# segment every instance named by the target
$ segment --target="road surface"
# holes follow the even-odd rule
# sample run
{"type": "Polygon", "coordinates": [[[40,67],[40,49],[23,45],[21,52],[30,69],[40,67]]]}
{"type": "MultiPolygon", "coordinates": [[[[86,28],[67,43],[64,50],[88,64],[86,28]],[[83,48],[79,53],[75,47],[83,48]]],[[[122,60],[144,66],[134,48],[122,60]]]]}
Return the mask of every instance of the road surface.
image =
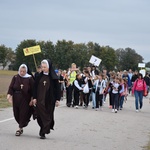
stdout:
{"type": "Polygon", "coordinates": [[[37,124],[37,122],[31,119],[31,121],[28,126],[24,129],[24,133],[19,137],[15,137],[15,132],[17,128],[17,124],[13,117],[12,108],[0,109],[0,150],[142,150],[144,146],[146,146],[149,140],[150,136],[150,104],[148,99],[144,98],[144,105],[142,111],[138,113],[135,111],[134,98],[135,97],[129,96],[127,101],[124,105],[124,109],[116,113],[112,113],[108,106],[108,99],[103,107],[103,111],[96,111],[91,108],[91,104],[87,110],[86,110],[81,107],[78,109],[73,108],[69,108],[65,106],[65,100],[61,102],[60,106],[55,109],[55,130],[48,135],[45,136],[48,137],[44,140],[41,140],[38,135],[39,131],[39,127],[37,124]]]}

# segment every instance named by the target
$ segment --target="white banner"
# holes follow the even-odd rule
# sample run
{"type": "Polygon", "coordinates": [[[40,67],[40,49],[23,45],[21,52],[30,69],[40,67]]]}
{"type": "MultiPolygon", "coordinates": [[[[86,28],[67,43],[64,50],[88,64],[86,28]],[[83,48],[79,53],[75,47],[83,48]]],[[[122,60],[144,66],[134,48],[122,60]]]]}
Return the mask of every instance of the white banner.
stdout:
{"type": "Polygon", "coordinates": [[[145,63],[138,63],[138,67],[143,68],[145,68],[145,63]]]}
{"type": "Polygon", "coordinates": [[[99,66],[102,60],[97,57],[96,57],[93,55],[92,55],[89,62],[95,66],[99,66]]]}

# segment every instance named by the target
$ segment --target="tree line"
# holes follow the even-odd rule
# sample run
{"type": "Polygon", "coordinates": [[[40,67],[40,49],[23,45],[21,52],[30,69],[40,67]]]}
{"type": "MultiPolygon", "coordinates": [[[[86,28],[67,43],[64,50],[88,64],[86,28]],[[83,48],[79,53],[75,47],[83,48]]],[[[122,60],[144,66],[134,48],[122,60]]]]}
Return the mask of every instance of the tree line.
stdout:
{"type": "MultiPolygon", "coordinates": [[[[3,65],[3,69],[5,68],[8,62],[10,62],[9,69],[14,70],[18,70],[18,67],[23,63],[27,63],[30,67],[32,71],[35,71],[35,67],[32,55],[28,56],[24,56],[23,49],[29,47],[33,46],[40,45],[41,49],[42,52],[35,55],[36,61],[38,65],[39,65],[42,59],[51,59],[53,63],[53,66],[58,69],[65,69],[69,68],[71,63],[76,63],[78,67],[82,68],[90,65],[89,62],[91,56],[93,55],[101,59],[102,59],[102,61],[99,67],[99,69],[103,69],[104,68],[108,70],[129,70],[127,69],[137,70],[138,68],[138,63],[142,63],[143,61],[143,57],[137,53],[134,49],[130,48],[120,48],[116,50],[113,48],[109,46],[100,46],[99,43],[89,42],[87,44],[83,43],[74,43],[73,41],[59,40],[58,40],[55,45],[52,41],[38,41],[34,40],[30,39],[32,40],[25,40],[21,41],[19,45],[17,46],[15,50],[12,50],[12,48],[9,48],[4,45],[0,45],[0,63],[2,67],[3,65]]],[[[150,62],[148,62],[146,67],[150,67],[150,62]]]]}

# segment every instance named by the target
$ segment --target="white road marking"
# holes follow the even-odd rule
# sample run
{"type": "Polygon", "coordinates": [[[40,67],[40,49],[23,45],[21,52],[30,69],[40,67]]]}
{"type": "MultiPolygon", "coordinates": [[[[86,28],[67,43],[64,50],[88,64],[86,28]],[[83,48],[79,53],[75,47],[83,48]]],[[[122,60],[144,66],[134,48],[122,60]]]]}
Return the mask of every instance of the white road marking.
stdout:
{"type": "Polygon", "coordinates": [[[5,120],[1,120],[0,123],[3,123],[14,119],[14,117],[6,119],[5,120]]]}
{"type": "MultiPolygon", "coordinates": [[[[3,123],[14,119],[14,117],[10,118],[4,120],[1,120],[0,123],[3,123]]],[[[62,105],[60,106],[56,107],[59,108],[66,106],[64,105],[62,105]]]]}

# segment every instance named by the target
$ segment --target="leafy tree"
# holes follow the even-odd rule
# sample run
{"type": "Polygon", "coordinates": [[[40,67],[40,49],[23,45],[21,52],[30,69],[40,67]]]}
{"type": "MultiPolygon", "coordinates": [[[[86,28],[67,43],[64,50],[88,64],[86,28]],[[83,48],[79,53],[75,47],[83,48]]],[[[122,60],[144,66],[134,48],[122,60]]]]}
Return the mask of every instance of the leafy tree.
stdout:
{"type": "Polygon", "coordinates": [[[8,64],[9,63],[13,63],[15,59],[15,54],[11,48],[8,48],[4,45],[0,45],[0,62],[3,68],[4,69],[8,64]]]}
{"type": "Polygon", "coordinates": [[[146,65],[146,67],[150,68],[150,62],[147,62],[146,65]]]}
{"type": "Polygon", "coordinates": [[[101,46],[97,43],[94,43],[94,53],[92,53],[96,56],[100,57],[102,52],[101,46]]]}
{"type": "Polygon", "coordinates": [[[100,58],[102,59],[101,67],[102,66],[101,68],[103,68],[101,69],[106,68],[108,70],[114,70],[115,67],[117,63],[117,57],[114,49],[108,46],[104,47],[101,47],[101,51],[102,50],[100,58]]]}
{"type": "Polygon", "coordinates": [[[74,50],[72,56],[72,62],[76,63],[78,67],[81,67],[81,69],[84,67],[89,65],[89,61],[90,57],[87,53],[87,49],[88,49],[86,44],[81,43],[79,44],[74,44],[74,50]]]}
{"type": "Polygon", "coordinates": [[[117,64],[117,68],[120,70],[127,70],[131,69],[134,70],[138,69],[138,63],[144,62],[143,61],[142,55],[141,57],[140,55],[136,53],[136,51],[130,48],[120,49],[122,48],[116,50],[116,54],[118,59],[117,64]]]}
{"type": "Polygon", "coordinates": [[[25,40],[23,41],[17,46],[16,51],[16,56],[15,69],[17,70],[22,63],[25,63],[29,65],[31,70],[34,71],[35,71],[35,67],[33,59],[33,56],[32,55],[26,56],[24,56],[23,49],[29,47],[34,46],[38,45],[37,44],[36,40],[25,40]]]}
{"type": "Polygon", "coordinates": [[[53,63],[55,61],[54,57],[55,59],[55,48],[54,44],[50,41],[45,41],[47,42],[43,41],[36,42],[38,43],[36,44],[40,45],[41,49],[41,53],[36,54],[36,56],[37,64],[40,65],[41,61],[41,60],[45,59],[49,59],[52,60],[53,63]]]}
{"type": "MultiPolygon", "coordinates": [[[[123,49],[121,48],[116,50],[116,51],[112,48],[108,46],[103,46],[101,47],[98,43],[88,42],[87,44],[83,43],[78,43],[76,44],[72,41],[60,40],[59,39],[55,45],[50,41],[38,41],[34,40],[30,39],[32,40],[25,40],[23,41],[17,46],[16,51],[16,55],[15,68],[18,69],[19,65],[25,62],[26,64],[28,61],[28,65],[29,65],[31,69],[35,71],[35,67],[32,55],[28,56],[24,56],[23,51],[24,48],[33,46],[38,45],[40,45],[41,49],[42,52],[35,55],[38,66],[39,65],[42,59],[51,59],[53,63],[53,66],[56,68],[66,69],[70,67],[71,63],[76,63],[79,67],[83,68],[84,66],[88,66],[91,55],[93,55],[101,59],[102,59],[102,61],[99,68],[101,69],[105,68],[108,70],[113,70],[116,68],[119,70],[126,70],[130,69],[134,70],[138,68],[138,63],[141,63],[143,60],[142,56],[136,53],[136,51],[130,48],[123,49]]],[[[0,61],[2,62],[2,58],[0,61]]]]}
{"type": "Polygon", "coordinates": [[[123,64],[122,66],[121,62],[123,58],[124,53],[124,49],[121,48],[116,50],[117,61],[117,65],[116,66],[118,70],[122,70],[123,66],[122,68],[123,64]]]}
{"type": "Polygon", "coordinates": [[[99,58],[101,58],[102,49],[101,48],[99,44],[97,43],[89,42],[87,45],[87,49],[88,51],[87,56],[89,60],[92,55],[93,55],[99,58]]]}
{"type": "Polygon", "coordinates": [[[65,69],[69,67],[70,67],[70,65],[72,62],[72,54],[74,54],[73,43],[72,41],[68,41],[68,42],[65,40],[60,41],[58,40],[55,46],[55,64],[57,68],[65,69]]]}

